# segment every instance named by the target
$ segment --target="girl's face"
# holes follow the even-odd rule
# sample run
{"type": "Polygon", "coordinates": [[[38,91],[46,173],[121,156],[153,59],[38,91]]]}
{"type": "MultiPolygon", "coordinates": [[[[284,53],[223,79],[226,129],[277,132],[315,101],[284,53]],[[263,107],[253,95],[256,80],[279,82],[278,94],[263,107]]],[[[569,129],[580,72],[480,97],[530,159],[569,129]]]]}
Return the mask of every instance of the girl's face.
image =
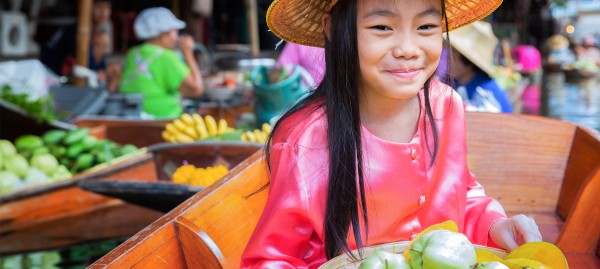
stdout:
{"type": "Polygon", "coordinates": [[[367,98],[409,99],[417,95],[427,79],[434,73],[438,65],[442,48],[442,25],[441,4],[439,0],[358,0],[357,22],[358,50],[361,78],[361,89],[367,98]]]}

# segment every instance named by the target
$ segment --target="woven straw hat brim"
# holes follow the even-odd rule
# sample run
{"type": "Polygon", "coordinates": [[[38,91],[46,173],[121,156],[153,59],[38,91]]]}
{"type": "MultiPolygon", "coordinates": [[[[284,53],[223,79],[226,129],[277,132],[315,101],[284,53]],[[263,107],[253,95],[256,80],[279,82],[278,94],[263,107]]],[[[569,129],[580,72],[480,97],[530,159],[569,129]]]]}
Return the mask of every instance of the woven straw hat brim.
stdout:
{"type": "MultiPolygon", "coordinates": [[[[321,20],[322,14],[330,11],[331,0],[275,0],[268,9],[266,18],[268,26],[273,33],[280,38],[286,41],[309,46],[324,47],[324,35],[321,20]]],[[[445,0],[446,4],[446,14],[448,18],[449,30],[455,29],[481,19],[487,16],[500,6],[503,0],[445,0]]]]}

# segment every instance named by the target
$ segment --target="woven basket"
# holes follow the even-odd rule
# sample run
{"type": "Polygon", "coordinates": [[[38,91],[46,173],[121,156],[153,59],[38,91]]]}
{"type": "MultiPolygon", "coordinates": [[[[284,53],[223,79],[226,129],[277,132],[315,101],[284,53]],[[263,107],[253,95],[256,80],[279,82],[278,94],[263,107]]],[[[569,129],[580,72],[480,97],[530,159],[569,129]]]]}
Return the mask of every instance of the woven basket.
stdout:
{"type": "MultiPolygon", "coordinates": [[[[342,255],[335,257],[319,267],[319,269],[355,269],[359,267],[361,261],[355,261],[350,258],[348,254],[342,254],[342,255]]],[[[397,242],[384,244],[363,248],[363,257],[366,258],[370,256],[377,250],[382,250],[390,252],[399,254],[403,253],[410,243],[410,241],[403,241],[397,242]]],[[[474,244],[475,249],[486,249],[497,255],[503,259],[507,254],[505,251],[498,249],[474,244]]],[[[357,257],[358,257],[358,252],[359,251],[355,250],[351,253],[357,257]]]]}

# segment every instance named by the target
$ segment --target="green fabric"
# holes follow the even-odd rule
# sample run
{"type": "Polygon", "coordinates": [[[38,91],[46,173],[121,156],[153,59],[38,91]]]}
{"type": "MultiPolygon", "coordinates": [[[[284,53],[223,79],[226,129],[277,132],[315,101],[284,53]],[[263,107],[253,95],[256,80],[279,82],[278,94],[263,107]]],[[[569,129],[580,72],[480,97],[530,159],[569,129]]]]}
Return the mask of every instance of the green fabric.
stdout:
{"type": "Polygon", "coordinates": [[[179,117],[182,113],[182,108],[178,89],[186,76],[190,73],[190,70],[175,52],[171,50],[161,48],[151,44],[143,44],[129,50],[126,57],[121,83],[120,91],[123,93],[144,93],[143,111],[158,118],[174,118],[179,117]],[[136,51],[139,51],[140,58],[144,61],[151,61],[147,72],[139,72],[135,74],[136,70],[140,71],[140,67],[136,62],[136,51]]]}

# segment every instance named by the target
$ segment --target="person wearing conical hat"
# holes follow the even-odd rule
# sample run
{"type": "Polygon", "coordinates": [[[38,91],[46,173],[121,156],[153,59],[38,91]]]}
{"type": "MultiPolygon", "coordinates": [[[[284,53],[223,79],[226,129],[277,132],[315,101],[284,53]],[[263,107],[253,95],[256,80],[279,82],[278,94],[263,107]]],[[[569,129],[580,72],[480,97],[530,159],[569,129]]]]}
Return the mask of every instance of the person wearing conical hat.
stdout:
{"type": "Polygon", "coordinates": [[[455,79],[455,87],[463,99],[467,111],[500,112],[509,113],[513,112],[512,106],[505,92],[496,82],[492,77],[496,70],[493,63],[494,59],[494,52],[498,44],[498,40],[494,34],[491,25],[483,21],[476,21],[476,22],[455,30],[449,33],[453,59],[452,64],[452,74],[455,79]]]}
{"type": "Polygon", "coordinates": [[[576,58],[575,54],[571,51],[570,46],[570,42],[566,36],[560,34],[556,34],[548,38],[546,42],[546,46],[548,50],[548,53],[546,61],[548,65],[555,65],[563,68],[569,65],[574,62],[576,58]]]}
{"type": "Polygon", "coordinates": [[[267,13],[267,23],[274,34],[289,42],[325,48],[325,73],[319,86],[281,116],[274,127],[265,149],[270,175],[268,200],[241,257],[241,268],[317,268],[328,260],[354,249],[398,241],[408,241],[424,229],[434,224],[453,220],[472,243],[512,249],[525,242],[542,240],[534,220],[521,214],[508,218],[499,202],[485,195],[483,188],[468,169],[464,112],[461,97],[450,87],[437,80],[435,76],[444,43],[443,32],[461,27],[487,16],[501,4],[501,0],[274,0],[267,13]]]}

